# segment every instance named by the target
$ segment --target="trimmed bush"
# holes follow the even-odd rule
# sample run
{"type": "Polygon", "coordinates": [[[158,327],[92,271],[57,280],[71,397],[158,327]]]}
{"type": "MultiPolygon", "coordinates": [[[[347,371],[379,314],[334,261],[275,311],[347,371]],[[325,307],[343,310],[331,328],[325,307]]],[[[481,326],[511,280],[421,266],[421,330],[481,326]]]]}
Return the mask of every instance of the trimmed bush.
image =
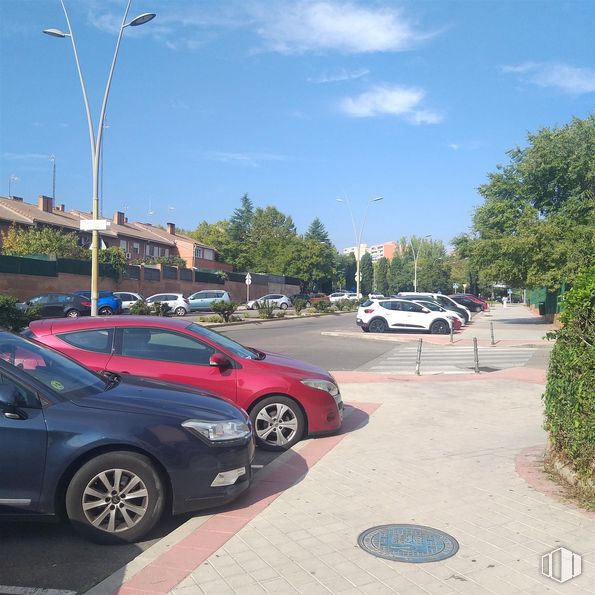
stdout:
{"type": "Polygon", "coordinates": [[[267,300],[263,300],[265,301],[259,302],[259,306],[258,310],[260,319],[270,319],[274,318],[274,312],[275,306],[274,302],[267,300]]]}
{"type": "Polygon", "coordinates": [[[299,299],[296,299],[293,305],[295,313],[299,316],[306,306],[306,301],[301,298],[297,298],[299,299]]]}
{"type": "Polygon", "coordinates": [[[153,311],[150,305],[149,305],[143,300],[138,300],[130,306],[129,311],[130,315],[152,315],[153,311]]]}
{"type": "Polygon", "coordinates": [[[321,301],[314,302],[313,306],[314,306],[315,310],[319,312],[327,312],[330,310],[331,304],[329,301],[325,300],[319,300],[321,301]]]}
{"type": "Polygon", "coordinates": [[[574,286],[567,294],[560,320],[563,326],[560,330],[548,334],[548,338],[556,338],[556,343],[552,351],[549,365],[546,390],[543,397],[545,408],[545,428],[549,433],[551,446],[555,455],[571,463],[581,478],[595,479],[595,266],[576,279],[574,286]]]}
{"type": "Polygon", "coordinates": [[[238,306],[237,302],[228,302],[221,300],[217,300],[212,303],[211,307],[212,311],[220,315],[224,322],[228,322],[230,321],[238,306]]]}
{"type": "Polygon", "coordinates": [[[18,299],[16,297],[7,295],[0,295],[0,328],[14,332],[18,332],[26,328],[31,321],[39,318],[39,306],[28,307],[26,311],[17,308],[18,299]]]}

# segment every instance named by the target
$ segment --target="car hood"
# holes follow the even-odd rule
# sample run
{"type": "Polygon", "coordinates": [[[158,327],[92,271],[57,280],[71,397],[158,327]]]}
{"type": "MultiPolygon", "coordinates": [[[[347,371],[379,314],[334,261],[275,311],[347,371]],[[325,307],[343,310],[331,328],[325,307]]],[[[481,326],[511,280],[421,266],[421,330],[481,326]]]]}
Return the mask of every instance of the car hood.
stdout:
{"type": "Polygon", "coordinates": [[[216,397],[185,386],[157,380],[151,380],[132,376],[122,375],[122,379],[119,384],[97,395],[83,397],[71,400],[75,405],[83,407],[122,411],[122,412],[190,418],[199,418],[206,421],[215,421],[227,419],[246,420],[247,418],[243,411],[225,399],[216,397]]]}
{"type": "Polygon", "coordinates": [[[269,366],[277,368],[281,367],[287,372],[303,378],[319,378],[335,382],[329,372],[315,365],[284,355],[272,352],[264,351],[260,352],[265,354],[265,359],[261,360],[256,360],[260,366],[269,366]]]}

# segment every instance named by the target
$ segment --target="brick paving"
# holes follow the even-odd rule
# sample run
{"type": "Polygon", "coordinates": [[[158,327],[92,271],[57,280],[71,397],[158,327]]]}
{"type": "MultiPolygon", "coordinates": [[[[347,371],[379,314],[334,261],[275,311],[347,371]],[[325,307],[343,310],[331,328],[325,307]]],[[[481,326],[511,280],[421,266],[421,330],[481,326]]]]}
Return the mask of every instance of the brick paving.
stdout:
{"type": "Polygon", "coordinates": [[[541,400],[544,379],[529,369],[477,375],[441,376],[405,380],[383,376],[372,383],[365,373],[337,373],[345,400],[358,405],[344,435],[302,442],[294,451],[283,455],[258,475],[247,501],[216,515],[201,517],[177,542],[173,539],[148,551],[126,569],[97,586],[90,593],[118,592],[123,595],[146,593],[197,594],[306,593],[384,593],[423,594],[593,593],[595,582],[595,517],[561,501],[561,494],[535,463],[545,444],[541,400]],[[358,547],[356,538],[365,528],[389,523],[410,523],[434,527],[452,535],[461,544],[457,555],[444,561],[413,565],[375,558],[358,547]],[[583,574],[562,585],[540,574],[540,555],[562,545],[582,555],[583,574]]]}

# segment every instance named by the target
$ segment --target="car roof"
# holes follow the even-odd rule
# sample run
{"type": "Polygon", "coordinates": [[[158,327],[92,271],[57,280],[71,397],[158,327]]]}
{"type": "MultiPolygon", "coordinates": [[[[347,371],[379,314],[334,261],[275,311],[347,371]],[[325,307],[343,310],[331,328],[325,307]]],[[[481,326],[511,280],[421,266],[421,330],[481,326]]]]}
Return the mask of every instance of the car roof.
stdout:
{"type": "Polygon", "coordinates": [[[73,319],[65,318],[41,320],[34,321],[29,324],[30,328],[36,336],[42,336],[46,335],[72,331],[85,330],[97,328],[113,328],[127,326],[148,326],[166,328],[173,330],[181,330],[186,328],[193,322],[186,320],[154,316],[137,316],[127,315],[125,316],[110,316],[92,317],[86,316],[73,319]]]}

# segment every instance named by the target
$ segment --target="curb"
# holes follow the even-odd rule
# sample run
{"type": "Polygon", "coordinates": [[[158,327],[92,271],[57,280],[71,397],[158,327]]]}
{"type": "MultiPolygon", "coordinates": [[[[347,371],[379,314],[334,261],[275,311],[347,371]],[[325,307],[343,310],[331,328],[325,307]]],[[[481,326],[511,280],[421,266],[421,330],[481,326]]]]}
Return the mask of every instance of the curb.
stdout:
{"type": "MultiPolygon", "coordinates": [[[[302,320],[308,318],[315,318],[325,316],[349,314],[354,314],[354,311],[342,311],[340,312],[333,312],[305,314],[299,316],[281,317],[282,318],[261,319],[257,318],[248,320],[244,320],[236,322],[220,323],[201,322],[198,320],[192,321],[206,327],[213,328],[234,327],[260,323],[267,323],[281,321],[287,321],[302,320]]],[[[189,316],[196,316],[194,313],[189,316]]]]}

